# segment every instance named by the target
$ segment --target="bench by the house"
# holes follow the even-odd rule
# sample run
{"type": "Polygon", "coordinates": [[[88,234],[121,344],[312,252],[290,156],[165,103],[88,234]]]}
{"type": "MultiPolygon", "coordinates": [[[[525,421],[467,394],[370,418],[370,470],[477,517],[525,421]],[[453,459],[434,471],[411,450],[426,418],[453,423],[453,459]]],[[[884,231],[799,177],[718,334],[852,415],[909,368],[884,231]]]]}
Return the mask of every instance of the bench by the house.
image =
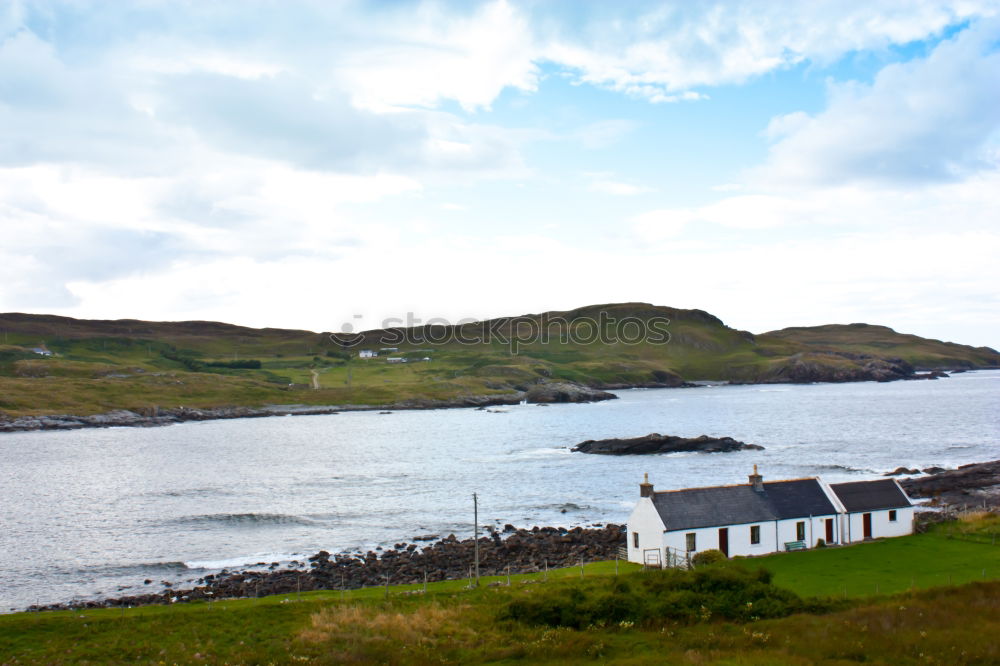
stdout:
{"type": "Polygon", "coordinates": [[[805,541],[793,541],[791,542],[787,542],[784,544],[786,551],[804,550],[807,547],[805,541]]]}

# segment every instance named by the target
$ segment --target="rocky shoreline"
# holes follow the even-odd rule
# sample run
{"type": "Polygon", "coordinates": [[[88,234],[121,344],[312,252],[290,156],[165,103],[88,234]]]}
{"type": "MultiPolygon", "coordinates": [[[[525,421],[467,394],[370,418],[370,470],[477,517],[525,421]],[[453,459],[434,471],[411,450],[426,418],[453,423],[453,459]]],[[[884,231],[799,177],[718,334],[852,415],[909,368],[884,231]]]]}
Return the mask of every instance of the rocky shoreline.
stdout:
{"type": "MultiPolygon", "coordinates": [[[[230,406],[211,408],[195,408],[187,407],[128,410],[122,409],[94,415],[55,414],[9,418],[0,413],[0,433],[111,427],[153,427],[193,421],[304,415],[326,415],[349,411],[393,411],[505,406],[520,404],[584,403],[616,399],[616,395],[607,391],[641,388],[695,388],[706,385],[747,385],[788,383],[792,384],[826,382],[841,383],[868,381],[883,382],[905,380],[936,379],[950,376],[937,368],[921,373],[899,359],[873,361],[861,371],[845,374],[831,373],[819,366],[797,359],[791,368],[755,382],[722,381],[710,382],[662,381],[627,384],[618,383],[589,386],[572,382],[549,382],[506,393],[462,396],[450,399],[417,398],[379,405],[359,404],[325,405],[266,405],[262,407],[230,406]]],[[[966,372],[963,367],[948,372],[966,372]]],[[[865,355],[845,355],[867,359],[865,355]]]]}
{"type": "MultiPolygon", "coordinates": [[[[901,480],[900,484],[912,498],[930,498],[933,504],[953,509],[976,507],[1000,509],[1000,460],[968,464],[952,470],[933,468],[924,471],[926,475],[901,480]]],[[[903,473],[909,474],[915,471],[903,469],[903,473]]],[[[900,473],[898,469],[891,474],[900,473]]]]}
{"type": "Polygon", "coordinates": [[[58,414],[7,419],[0,418],[0,433],[48,430],[68,430],[109,427],[151,427],[198,421],[305,415],[326,415],[349,411],[391,411],[481,407],[514,405],[526,402],[531,404],[580,403],[617,399],[615,395],[605,391],[571,383],[548,383],[534,386],[526,391],[491,395],[470,395],[447,400],[413,399],[382,405],[345,404],[341,405],[268,405],[263,407],[173,408],[156,408],[141,410],[116,410],[101,414],[85,416],[58,414]]]}
{"type": "MultiPolygon", "coordinates": [[[[300,591],[354,589],[384,585],[408,584],[467,578],[474,561],[475,539],[460,540],[452,534],[431,544],[398,543],[391,549],[377,551],[331,554],[323,550],[308,558],[307,562],[292,562],[290,568],[279,568],[279,563],[258,563],[263,569],[205,575],[194,587],[182,588],[169,581],[162,581],[163,591],[94,601],[82,601],[29,607],[27,611],[38,611],[135,606],[296,593],[300,591]]],[[[518,529],[508,523],[502,532],[488,531],[479,540],[480,576],[491,576],[520,573],[532,573],[594,561],[614,559],[625,544],[624,526],[611,524],[567,529],[559,527],[534,527],[530,529],[518,529]]],[[[425,541],[428,537],[415,537],[413,541],[425,541]]]]}
{"type": "Polygon", "coordinates": [[[729,437],[716,438],[703,435],[694,438],[690,438],[652,433],[642,437],[623,439],[615,438],[599,440],[587,440],[573,447],[571,451],[591,454],[612,455],[639,455],[684,452],[726,452],[746,450],[764,450],[763,446],[748,444],[729,437]]]}
{"type": "MultiPolygon", "coordinates": [[[[254,569],[235,571],[226,570],[197,579],[191,588],[169,581],[160,581],[161,591],[106,599],[31,606],[25,610],[34,611],[121,607],[296,593],[300,591],[354,589],[384,585],[415,584],[438,581],[466,578],[474,561],[475,539],[461,540],[451,534],[444,538],[433,535],[415,536],[384,550],[332,554],[323,550],[302,562],[294,561],[284,568],[277,562],[260,562],[254,569]]],[[[500,532],[488,527],[479,541],[481,576],[536,572],[594,561],[615,559],[625,544],[624,525],[596,524],[587,528],[537,527],[520,530],[509,524],[500,532]]],[[[950,519],[963,510],[981,508],[1000,511],[1000,460],[963,465],[953,470],[930,468],[922,476],[900,480],[900,484],[913,499],[930,499],[937,512],[922,512],[920,524],[950,519]]],[[[886,475],[909,474],[912,470],[900,468],[886,475]]]]}

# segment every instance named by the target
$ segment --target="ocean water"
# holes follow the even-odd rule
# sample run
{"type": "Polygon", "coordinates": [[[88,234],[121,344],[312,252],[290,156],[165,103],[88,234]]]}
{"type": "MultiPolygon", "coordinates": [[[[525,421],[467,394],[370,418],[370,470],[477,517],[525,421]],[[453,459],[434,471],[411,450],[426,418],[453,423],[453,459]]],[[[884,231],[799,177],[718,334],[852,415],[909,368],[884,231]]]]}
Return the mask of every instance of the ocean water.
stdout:
{"type": "Polygon", "coordinates": [[[820,475],[830,480],[870,478],[897,467],[951,466],[1000,458],[1000,371],[978,371],[935,381],[875,383],[709,387],[620,391],[620,400],[585,405],[517,406],[490,411],[468,409],[267,418],[193,423],[157,428],[121,428],[0,435],[0,610],[161,589],[160,580],[183,583],[218,569],[303,558],[317,551],[364,551],[428,534],[468,536],[472,528],[472,493],[479,493],[480,523],[570,526],[626,520],[645,471],[658,489],[744,482],[756,462],[766,480],[820,475]],[[570,447],[586,439],[650,434],[729,436],[766,447],[764,451],[617,457],[570,453],[570,447]]]}

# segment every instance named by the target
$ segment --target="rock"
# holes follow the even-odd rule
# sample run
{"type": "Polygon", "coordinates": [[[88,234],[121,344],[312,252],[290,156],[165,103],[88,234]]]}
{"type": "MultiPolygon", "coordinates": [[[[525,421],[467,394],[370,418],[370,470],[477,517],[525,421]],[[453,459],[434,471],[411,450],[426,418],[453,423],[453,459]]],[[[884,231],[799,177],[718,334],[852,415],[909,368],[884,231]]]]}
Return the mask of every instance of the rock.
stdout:
{"type": "Polygon", "coordinates": [[[982,490],[1000,486],[1000,460],[988,462],[964,465],[954,470],[943,470],[924,477],[904,480],[900,482],[902,486],[911,497],[931,497],[949,492],[954,500],[962,495],[967,502],[970,491],[982,490]]]}
{"type": "Polygon", "coordinates": [[[701,452],[726,452],[744,450],[764,450],[762,446],[741,442],[729,437],[715,438],[704,435],[694,438],[688,438],[652,433],[647,436],[627,439],[588,440],[573,447],[572,451],[586,453],[610,455],[635,455],[694,451],[701,452]]]}
{"type": "Polygon", "coordinates": [[[564,382],[539,384],[531,387],[523,396],[528,403],[573,403],[603,401],[618,398],[613,394],[578,384],[564,382]]]}
{"type": "Polygon", "coordinates": [[[922,472],[929,475],[936,475],[948,471],[947,469],[942,467],[937,466],[933,466],[928,468],[923,469],[922,472]]]}
{"type": "Polygon", "coordinates": [[[942,371],[936,370],[924,373],[915,373],[904,378],[908,380],[934,380],[941,378],[948,377],[948,374],[942,371]]]}
{"type": "Polygon", "coordinates": [[[914,367],[900,358],[885,358],[862,354],[834,351],[815,350],[794,354],[782,362],[771,366],[766,375],[758,379],[759,383],[797,383],[875,381],[884,382],[910,378],[914,373],[914,367]]]}
{"type": "Polygon", "coordinates": [[[918,474],[921,472],[917,469],[909,469],[901,466],[890,472],[883,474],[883,476],[894,476],[909,475],[918,474]]]}

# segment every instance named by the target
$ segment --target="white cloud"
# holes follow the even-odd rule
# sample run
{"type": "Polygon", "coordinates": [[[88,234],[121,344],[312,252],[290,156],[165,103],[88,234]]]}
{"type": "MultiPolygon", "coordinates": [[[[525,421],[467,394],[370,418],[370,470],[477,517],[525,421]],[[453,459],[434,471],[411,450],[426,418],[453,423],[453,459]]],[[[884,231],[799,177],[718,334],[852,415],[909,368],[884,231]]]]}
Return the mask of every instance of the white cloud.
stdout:
{"type": "Polygon", "coordinates": [[[656,101],[685,101],[701,98],[695,88],[740,83],[757,76],[806,61],[830,62],[854,51],[880,49],[929,37],[950,26],[978,17],[996,15],[998,7],[991,1],[957,3],[928,1],[902,4],[889,0],[862,3],[783,3],[764,0],[758,2],[628,3],[626,13],[619,13],[617,5],[598,6],[582,28],[553,20],[545,24],[549,30],[541,40],[543,58],[574,70],[580,81],[656,101]]]}
{"type": "Polygon", "coordinates": [[[764,184],[839,184],[856,181],[925,182],[952,180],[983,168],[993,168],[999,163],[989,143],[1000,126],[1000,51],[995,47],[1000,36],[1000,21],[983,21],[937,46],[928,57],[884,67],[870,85],[855,82],[831,83],[829,107],[815,116],[797,112],[773,118],[765,134],[778,141],[772,146],[766,165],[749,173],[751,179],[764,184]]]}
{"type": "Polygon", "coordinates": [[[488,109],[503,89],[509,87],[527,91],[537,90],[539,71],[533,60],[535,54],[532,31],[525,14],[503,0],[482,4],[467,15],[457,15],[436,4],[423,4],[414,12],[378,13],[379,24],[370,26],[374,34],[364,45],[347,54],[334,67],[335,76],[352,92],[352,99],[359,107],[380,110],[402,106],[436,107],[444,100],[454,100],[467,110],[488,109]]]}
{"type": "Polygon", "coordinates": [[[591,191],[618,196],[634,196],[640,194],[651,192],[650,188],[633,184],[609,180],[596,180],[590,183],[589,188],[591,191]]]}
{"type": "Polygon", "coordinates": [[[984,231],[994,228],[998,213],[996,194],[1000,189],[1000,172],[994,171],[960,182],[925,187],[915,191],[854,185],[828,188],[810,188],[778,193],[757,193],[728,196],[702,206],[652,210],[632,218],[633,230],[645,242],[652,242],[709,225],[716,228],[753,231],[782,229],[792,232],[803,229],[815,234],[827,232],[841,233],[846,229],[893,230],[902,234],[931,232],[940,228],[943,220],[950,220],[956,231],[984,231]]]}

